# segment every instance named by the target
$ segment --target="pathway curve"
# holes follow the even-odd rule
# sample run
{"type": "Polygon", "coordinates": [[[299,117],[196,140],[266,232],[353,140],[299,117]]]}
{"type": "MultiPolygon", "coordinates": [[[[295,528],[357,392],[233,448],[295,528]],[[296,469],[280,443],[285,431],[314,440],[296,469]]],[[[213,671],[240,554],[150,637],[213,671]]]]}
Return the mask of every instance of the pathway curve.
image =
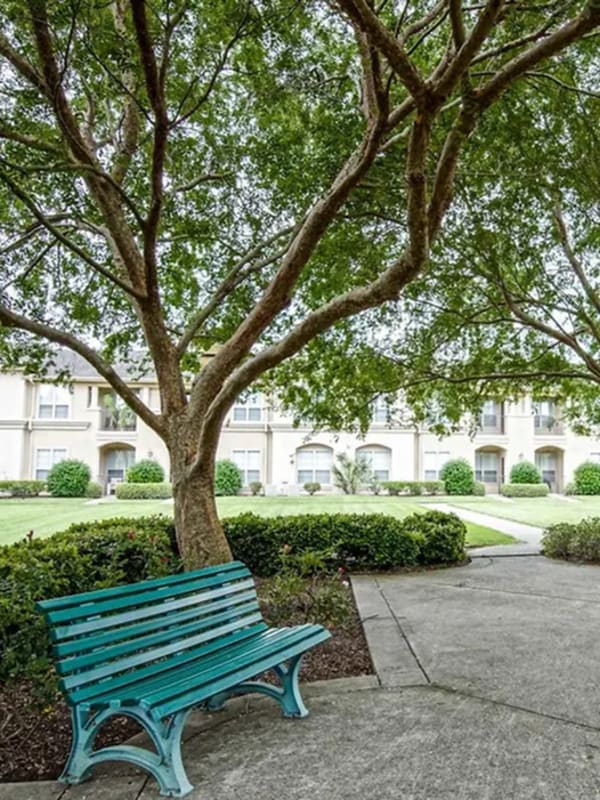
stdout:
{"type": "Polygon", "coordinates": [[[482,525],[512,536],[519,540],[519,544],[509,545],[501,545],[470,549],[470,556],[519,555],[535,555],[541,553],[541,538],[545,529],[462,508],[446,503],[428,503],[426,507],[445,512],[455,514],[462,520],[482,525]]]}

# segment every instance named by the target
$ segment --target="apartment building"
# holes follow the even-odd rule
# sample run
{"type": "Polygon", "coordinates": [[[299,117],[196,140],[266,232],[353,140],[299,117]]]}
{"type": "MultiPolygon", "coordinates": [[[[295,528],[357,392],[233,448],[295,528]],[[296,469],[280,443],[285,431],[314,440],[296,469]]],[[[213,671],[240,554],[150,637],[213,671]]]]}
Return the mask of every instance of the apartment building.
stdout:
{"type": "MultiPolygon", "coordinates": [[[[268,494],[299,494],[306,481],[319,481],[325,491],[331,491],[331,468],[337,453],[366,457],[379,480],[436,480],[443,465],[449,458],[464,457],[472,463],[478,479],[485,482],[488,492],[497,492],[500,484],[507,479],[512,465],[524,459],[536,462],[552,492],[562,492],[577,465],[586,460],[600,461],[600,440],[576,435],[561,421],[560,411],[551,399],[536,403],[526,396],[515,403],[486,402],[476,436],[460,433],[441,438],[425,429],[404,428],[389,424],[387,407],[377,404],[369,431],[362,437],[347,433],[316,432],[309,427],[294,428],[291,421],[261,395],[255,393],[233,407],[223,427],[218,458],[230,458],[241,468],[244,484],[261,480],[268,494]]],[[[122,481],[129,465],[142,458],[155,458],[169,473],[168,454],[160,438],[125,406],[111,388],[83,360],[67,355],[72,380],[68,387],[39,382],[19,372],[0,373],[0,479],[45,478],[53,464],[65,458],[79,458],[89,465],[94,478],[110,492],[115,483],[122,481]]],[[[153,378],[130,378],[130,384],[153,410],[159,410],[159,390],[153,378]]]]}

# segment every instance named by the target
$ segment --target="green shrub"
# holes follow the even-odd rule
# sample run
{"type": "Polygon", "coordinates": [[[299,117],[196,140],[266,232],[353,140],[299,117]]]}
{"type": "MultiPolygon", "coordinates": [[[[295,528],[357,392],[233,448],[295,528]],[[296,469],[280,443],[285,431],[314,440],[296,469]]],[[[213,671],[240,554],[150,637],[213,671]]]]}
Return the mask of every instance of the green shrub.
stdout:
{"type": "Polygon", "coordinates": [[[131,465],[128,469],[126,475],[126,479],[128,483],[143,484],[159,484],[164,482],[165,477],[164,470],[160,464],[156,461],[151,459],[144,459],[131,465]]]}
{"type": "Polygon", "coordinates": [[[396,496],[400,494],[403,486],[403,482],[397,481],[384,481],[381,485],[387,491],[390,496],[396,496]]]}
{"type": "Polygon", "coordinates": [[[473,495],[478,496],[486,496],[486,488],[484,483],[480,481],[474,481],[473,491],[473,495]]]}
{"type": "Polygon", "coordinates": [[[242,487],[242,479],[240,470],[231,460],[221,460],[216,463],[215,476],[215,492],[216,496],[233,496],[238,495],[242,487]]]}
{"type": "Polygon", "coordinates": [[[331,568],[342,565],[359,569],[384,569],[415,564],[418,559],[418,544],[413,536],[403,530],[400,520],[394,517],[377,514],[312,514],[267,518],[248,513],[223,520],[223,527],[235,557],[243,561],[256,575],[267,576],[276,574],[289,559],[310,550],[330,551],[335,554],[331,559],[331,568]]]}
{"type": "Polygon", "coordinates": [[[0,492],[10,494],[11,497],[22,498],[27,498],[36,497],[45,489],[46,485],[44,481],[34,480],[12,480],[8,481],[0,481],[0,492]]]}
{"type": "Polygon", "coordinates": [[[585,519],[576,524],[566,523],[559,523],[551,526],[543,533],[542,542],[544,554],[550,557],[570,560],[600,563],[600,517],[585,519]]]}
{"type": "Polygon", "coordinates": [[[473,494],[474,486],[474,473],[472,467],[466,459],[462,458],[458,458],[447,461],[442,467],[440,473],[440,477],[444,484],[446,494],[453,495],[469,495],[473,494]]]}
{"type": "Polygon", "coordinates": [[[423,493],[431,495],[438,495],[444,493],[444,482],[440,480],[434,481],[420,481],[423,493]]]}
{"type": "Polygon", "coordinates": [[[538,484],[542,483],[542,476],[537,466],[529,461],[520,461],[511,468],[510,475],[510,484],[538,484]]]}
{"type": "Polygon", "coordinates": [[[575,490],[574,494],[581,495],[596,495],[600,494],[600,464],[588,461],[579,465],[574,472],[574,486],[575,490]]]}
{"type": "Polygon", "coordinates": [[[420,543],[419,562],[424,564],[445,563],[450,563],[463,560],[466,556],[464,548],[466,533],[466,525],[454,514],[449,514],[437,511],[412,514],[401,521],[403,528],[413,536],[417,537],[420,543]]]}
{"type": "Polygon", "coordinates": [[[309,623],[336,626],[345,624],[352,616],[351,590],[336,577],[325,576],[308,580],[294,573],[286,572],[267,581],[259,590],[262,611],[268,624],[273,625],[283,625],[309,623]]]}
{"type": "Polygon", "coordinates": [[[576,485],[574,481],[572,481],[567,484],[564,491],[565,495],[570,496],[575,495],[577,494],[576,485]]]}
{"type": "Polygon", "coordinates": [[[306,482],[303,486],[304,490],[311,496],[317,492],[321,490],[321,484],[318,482],[306,482]]]}
{"type": "Polygon", "coordinates": [[[79,524],[45,539],[28,541],[0,548],[0,681],[25,678],[31,678],[39,690],[54,688],[49,653],[49,641],[46,626],[34,606],[35,601],[137,581],[174,572],[180,567],[172,545],[174,534],[172,521],[165,517],[147,517],[136,519],[121,518],[79,524]]]}
{"type": "Polygon", "coordinates": [[[531,498],[536,497],[544,497],[548,495],[549,489],[545,483],[523,484],[512,484],[510,483],[501,485],[500,493],[504,496],[512,498],[522,498],[527,497],[531,498]]]}
{"type": "Polygon", "coordinates": [[[171,483],[125,483],[117,484],[115,491],[117,499],[122,500],[137,500],[168,499],[172,497],[172,487],[171,483]]]}
{"type": "Polygon", "coordinates": [[[87,486],[90,481],[90,469],[84,462],[73,459],[67,459],[59,462],[52,467],[48,475],[47,482],[48,491],[55,497],[84,497],[86,492],[87,486]]]}
{"type": "Polygon", "coordinates": [[[249,487],[252,495],[256,496],[260,494],[263,488],[263,484],[259,481],[253,481],[249,483],[249,487]]]}
{"type": "Polygon", "coordinates": [[[99,498],[103,496],[104,492],[102,485],[96,482],[90,481],[86,488],[85,496],[90,499],[99,498]]]}

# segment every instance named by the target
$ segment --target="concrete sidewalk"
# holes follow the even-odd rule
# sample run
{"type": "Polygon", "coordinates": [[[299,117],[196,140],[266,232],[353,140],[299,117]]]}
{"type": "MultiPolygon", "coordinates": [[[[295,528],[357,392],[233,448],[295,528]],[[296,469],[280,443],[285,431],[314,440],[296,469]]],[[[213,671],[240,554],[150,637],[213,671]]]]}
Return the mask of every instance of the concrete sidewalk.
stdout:
{"type": "MultiPolygon", "coordinates": [[[[378,676],[308,686],[304,692],[312,715],[306,720],[286,720],[268,699],[233,700],[224,713],[194,717],[185,733],[184,762],[195,788],[190,800],[396,800],[597,800],[600,796],[600,692],[597,685],[600,656],[600,570],[596,567],[571,565],[539,558],[480,558],[468,566],[404,575],[356,576],[353,585],[378,676]]],[[[96,771],[93,781],[78,787],[64,788],[55,783],[0,786],[1,800],[157,800],[158,794],[154,780],[119,763],[96,771]]]]}
{"type": "Polygon", "coordinates": [[[517,544],[500,545],[480,548],[473,548],[469,551],[471,556],[518,555],[535,555],[541,553],[541,540],[544,529],[539,527],[513,521],[459,507],[446,503],[428,503],[426,507],[449,513],[454,513],[462,520],[485,526],[512,536],[518,540],[517,544]]]}

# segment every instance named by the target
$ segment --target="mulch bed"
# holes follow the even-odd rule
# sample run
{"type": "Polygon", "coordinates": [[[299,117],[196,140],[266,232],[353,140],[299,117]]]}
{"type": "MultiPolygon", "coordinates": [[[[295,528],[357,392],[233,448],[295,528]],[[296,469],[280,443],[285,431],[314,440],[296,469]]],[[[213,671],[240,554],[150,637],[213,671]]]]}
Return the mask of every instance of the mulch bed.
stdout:
{"type": "MultiPolygon", "coordinates": [[[[71,741],[71,728],[68,708],[61,697],[51,708],[41,709],[36,705],[31,684],[25,682],[9,687],[0,687],[0,782],[45,780],[56,779],[61,772],[69,752],[71,741]]],[[[373,670],[365,638],[356,609],[353,618],[342,627],[331,629],[333,638],[307,653],[302,663],[301,680],[311,681],[371,674],[373,670]]],[[[129,719],[115,717],[104,726],[97,740],[97,747],[121,743],[140,731],[139,726],[129,719]]]]}

